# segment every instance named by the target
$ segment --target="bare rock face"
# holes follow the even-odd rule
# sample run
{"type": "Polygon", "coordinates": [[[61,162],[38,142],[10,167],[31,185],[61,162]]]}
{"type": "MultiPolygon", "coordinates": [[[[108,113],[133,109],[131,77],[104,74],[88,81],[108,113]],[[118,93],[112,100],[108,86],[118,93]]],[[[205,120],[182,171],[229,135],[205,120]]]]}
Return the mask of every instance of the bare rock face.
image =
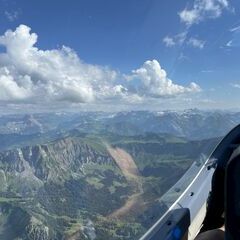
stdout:
{"type": "Polygon", "coordinates": [[[26,228],[26,237],[27,239],[40,240],[48,240],[50,239],[49,228],[43,224],[43,223],[36,219],[32,217],[27,227],[26,228]]]}
{"type": "MultiPolygon", "coordinates": [[[[71,239],[86,239],[83,234],[83,229],[74,218],[82,215],[81,211],[78,215],[77,210],[85,206],[94,206],[95,200],[93,198],[91,203],[86,202],[92,198],[88,195],[94,193],[98,196],[107,196],[106,193],[99,194],[95,191],[95,183],[89,185],[86,179],[88,177],[84,172],[84,166],[111,166],[117,168],[116,164],[112,158],[104,148],[100,151],[89,144],[79,137],[66,137],[46,144],[29,146],[0,152],[0,220],[1,226],[8,226],[0,230],[0,239],[11,240],[9,239],[28,240],[48,240],[71,239]],[[12,231],[16,234],[11,235],[12,231]]],[[[96,189],[100,192],[102,189],[96,189]]]]}
{"type": "Polygon", "coordinates": [[[65,139],[58,140],[48,144],[24,147],[0,152],[0,180],[1,178],[0,192],[3,192],[10,183],[6,180],[8,175],[12,177],[27,181],[35,185],[41,185],[47,181],[58,181],[59,178],[65,178],[73,173],[82,174],[84,164],[107,164],[114,165],[114,161],[108,153],[100,153],[87,144],[82,142],[81,139],[75,138],[63,138],[65,139]]]}
{"type": "Polygon", "coordinates": [[[1,191],[6,191],[7,189],[7,181],[5,173],[3,170],[0,170],[0,187],[1,191]]]}

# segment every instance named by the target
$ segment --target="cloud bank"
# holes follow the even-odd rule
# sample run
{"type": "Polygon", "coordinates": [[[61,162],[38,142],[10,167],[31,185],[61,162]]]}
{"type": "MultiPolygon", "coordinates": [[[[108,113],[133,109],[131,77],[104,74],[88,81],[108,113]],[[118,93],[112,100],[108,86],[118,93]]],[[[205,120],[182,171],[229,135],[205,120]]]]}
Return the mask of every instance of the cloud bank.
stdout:
{"type": "Polygon", "coordinates": [[[7,50],[3,53],[0,53],[0,102],[25,103],[33,103],[40,104],[66,102],[77,103],[95,103],[112,100],[134,102],[139,101],[145,98],[173,97],[180,94],[196,92],[200,91],[200,88],[195,82],[186,87],[173,83],[167,76],[166,70],[162,69],[157,60],[147,61],[138,69],[133,71],[129,74],[125,75],[121,73],[104,66],[94,65],[83,62],[71,48],[64,46],[58,49],[46,50],[37,49],[36,45],[38,37],[36,33],[31,33],[31,28],[25,25],[20,25],[15,31],[7,30],[4,35],[0,36],[0,44],[7,50]]]}

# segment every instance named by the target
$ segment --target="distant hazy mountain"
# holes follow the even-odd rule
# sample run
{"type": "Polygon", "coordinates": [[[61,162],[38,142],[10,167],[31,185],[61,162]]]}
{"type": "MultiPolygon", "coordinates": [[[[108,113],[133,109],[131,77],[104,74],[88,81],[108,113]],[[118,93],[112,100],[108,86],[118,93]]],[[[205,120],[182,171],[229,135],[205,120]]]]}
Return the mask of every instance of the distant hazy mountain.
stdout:
{"type": "Polygon", "coordinates": [[[203,139],[222,136],[226,134],[233,127],[240,123],[240,112],[216,111],[201,111],[194,109],[180,112],[169,111],[159,112],[152,112],[144,111],[112,113],[96,112],[68,113],[47,113],[27,115],[13,115],[0,117],[0,134],[18,134],[22,135],[39,134],[43,134],[52,131],[60,133],[73,129],[77,129],[83,132],[102,133],[109,132],[121,135],[129,135],[127,136],[143,134],[150,132],[157,133],[165,133],[188,138],[189,139],[203,139]]]}
{"type": "Polygon", "coordinates": [[[196,110],[186,110],[188,111],[178,112],[169,111],[161,112],[133,112],[119,113],[110,119],[108,119],[106,123],[110,131],[120,134],[126,134],[133,135],[140,132],[143,133],[149,132],[160,133],[165,133],[172,134],[178,136],[186,137],[189,139],[203,139],[215,137],[224,136],[227,132],[240,123],[240,113],[218,112],[208,112],[196,110]]]}

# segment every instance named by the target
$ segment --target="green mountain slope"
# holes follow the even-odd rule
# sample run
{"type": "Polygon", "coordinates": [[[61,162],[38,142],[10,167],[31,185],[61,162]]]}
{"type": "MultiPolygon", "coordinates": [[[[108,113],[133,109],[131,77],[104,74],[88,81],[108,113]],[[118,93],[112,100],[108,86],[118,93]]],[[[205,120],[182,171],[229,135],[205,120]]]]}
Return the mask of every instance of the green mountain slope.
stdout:
{"type": "Polygon", "coordinates": [[[59,239],[137,239],[154,222],[155,218],[150,219],[153,211],[158,218],[163,210],[158,201],[163,194],[181,177],[194,160],[198,158],[201,153],[209,151],[217,140],[199,141],[187,141],[186,139],[164,134],[160,135],[150,134],[139,136],[122,136],[110,134],[100,135],[81,134],[77,131],[73,131],[64,137],[44,144],[26,146],[0,152],[0,239],[48,240],[59,239]],[[204,148],[208,142],[208,149],[204,148]]]}

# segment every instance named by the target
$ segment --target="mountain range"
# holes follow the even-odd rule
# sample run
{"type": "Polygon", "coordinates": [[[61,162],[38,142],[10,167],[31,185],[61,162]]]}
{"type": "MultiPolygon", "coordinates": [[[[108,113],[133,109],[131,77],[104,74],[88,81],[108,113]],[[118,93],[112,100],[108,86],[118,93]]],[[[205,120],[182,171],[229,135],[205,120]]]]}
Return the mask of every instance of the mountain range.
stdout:
{"type": "Polygon", "coordinates": [[[196,110],[190,110],[183,112],[135,112],[105,113],[101,112],[33,114],[29,115],[9,115],[0,117],[0,127],[1,131],[0,140],[1,145],[0,152],[0,239],[11,240],[55,240],[59,239],[74,240],[106,239],[116,240],[123,239],[130,240],[138,239],[164,212],[166,207],[161,203],[161,197],[181,178],[188,168],[202,157],[209,154],[227,131],[238,123],[239,113],[219,112],[213,112],[209,113],[196,110]]]}

